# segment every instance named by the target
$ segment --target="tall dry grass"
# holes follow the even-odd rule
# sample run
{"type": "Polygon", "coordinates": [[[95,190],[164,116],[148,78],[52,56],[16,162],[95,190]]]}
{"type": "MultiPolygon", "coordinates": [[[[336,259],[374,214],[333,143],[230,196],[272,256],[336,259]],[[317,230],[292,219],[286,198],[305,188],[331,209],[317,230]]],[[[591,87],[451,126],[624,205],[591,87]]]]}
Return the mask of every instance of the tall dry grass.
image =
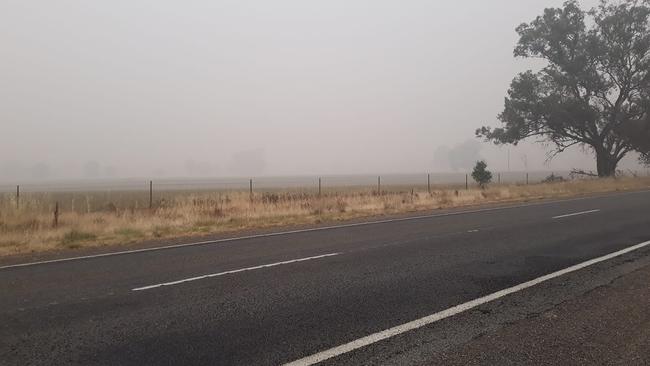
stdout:
{"type": "Polygon", "coordinates": [[[528,185],[494,185],[484,190],[472,189],[437,188],[430,194],[424,189],[405,189],[379,194],[367,188],[348,189],[333,193],[325,193],[320,197],[314,193],[282,191],[256,194],[251,198],[247,192],[188,192],[176,194],[167,199],[157,202],[153,209],[143,208],[141,203],[119,206],[111,203],[90,209],[90,202],[99,199],[89,192],[79,204],[84,209],[62,209],[57,226],[53,226],[53,203],[50,196],[44,195],[21,201],[20,209],[16,209],[15,201],[6,197],[0,201],[0,256],[63,249],[131,243],[150,239],[230,232],[247,229],[330,222],[367,216],[446,208],[497,202],[510,202],[546,198],[558,198],[590,193],[650,188],[650,178],[620,178],[584,180],[528,185]]]}

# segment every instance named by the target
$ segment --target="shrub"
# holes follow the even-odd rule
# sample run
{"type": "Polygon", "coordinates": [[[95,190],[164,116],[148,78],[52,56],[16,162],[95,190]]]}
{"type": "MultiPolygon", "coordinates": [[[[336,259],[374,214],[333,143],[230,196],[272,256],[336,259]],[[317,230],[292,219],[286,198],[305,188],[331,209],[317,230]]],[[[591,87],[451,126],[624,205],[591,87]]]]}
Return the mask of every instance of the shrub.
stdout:
{"type": "Polygon", "coordinates": [[[483,160],[477,161],[472,174],[472,178],[478,183],[481,188],[485,188],[485,186],[491,182],[492,178],[492,174],[487,168],[487,163],[483,160]]]}
{"type": "Polygon", "coordinates": [[[557,175],[557,176],[552,173],[552,174],[546,177],[542,182],[543,183],[547,183],[564,182],[565,180],[566,179],[561,176],[557,175]]]}

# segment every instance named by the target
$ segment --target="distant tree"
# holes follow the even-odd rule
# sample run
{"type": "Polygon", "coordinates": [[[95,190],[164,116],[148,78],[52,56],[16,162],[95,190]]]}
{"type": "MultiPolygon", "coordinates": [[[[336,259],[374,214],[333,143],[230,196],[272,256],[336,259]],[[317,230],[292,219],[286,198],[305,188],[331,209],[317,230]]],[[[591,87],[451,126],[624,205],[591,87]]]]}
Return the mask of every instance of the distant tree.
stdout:
{"type": "Polygon", "coordinates": [[[598,176],[614,176],[618,164],[625,155],[639,148],[618,132],[623,126],[648,119],[650,108],[650,0],[624,0],[614,4],[603,0],[598,7],[588,12],[581,10],[577,1],[566,1],[562,8],[549,8],[532,22],[520,25],[517,29],[520,38],[514,52],[515,57],[538,58],[546,61],[547,65],[539,72],[528,71],[520,74],[512,81],[503,111],[497,118],[503,123],[501,128],[482,127],[476,131],[476,135],[498,144],[515,144],[532,136],[556,146],[550,158],[574,145],[585,146],[595,153],[598,176]]]}
{"type": "Polygon", "coordinates": [[[450,168],[454,171],[466,171],[472,168],[473,164],[480,159],[481,142],[474,140],[468,140],[450,148],[447,156],[450,168]]]}
{"type": "Polygon", "coordinates": [[[472,173],[472,178],[478,183],[481,188],[485,188],[485,186],[491,182],[492,178],[492,173],[487,169],[487,165],[485,161],[481,160],[482,161],[477,161],[472,173]]]}

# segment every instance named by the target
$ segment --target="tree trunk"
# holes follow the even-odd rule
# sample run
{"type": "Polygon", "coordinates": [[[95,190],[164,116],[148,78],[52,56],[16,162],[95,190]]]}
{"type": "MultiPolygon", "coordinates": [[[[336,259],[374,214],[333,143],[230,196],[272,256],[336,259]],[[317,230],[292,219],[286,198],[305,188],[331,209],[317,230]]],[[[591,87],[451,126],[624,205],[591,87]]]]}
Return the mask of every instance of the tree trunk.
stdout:
{"type": "Polygon", "coordinates": [[[618,162],[617,159],[604,149],[596,149],[597,168],[598,176],[601,177],[611,177],[615,176],[618,162]]]}

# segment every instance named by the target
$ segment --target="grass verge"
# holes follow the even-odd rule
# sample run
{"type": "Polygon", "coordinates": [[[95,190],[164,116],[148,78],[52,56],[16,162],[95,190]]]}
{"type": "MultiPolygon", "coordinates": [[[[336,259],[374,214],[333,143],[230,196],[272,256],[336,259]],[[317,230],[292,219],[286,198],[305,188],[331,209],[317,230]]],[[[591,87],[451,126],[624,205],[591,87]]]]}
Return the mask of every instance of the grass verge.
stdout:
{"type": "Polygon", "coordinates": [[[36,201],[18,209],[9,202],[0,203],[0,256],[67,249],[132,243],[152,239],[162,239],[198,235],[234,232],[245,230],[340,221],[376,215],[391,214],[503,202],[517,202],[548,198],[565,198],[584,194],[646,189],[650,188],[650,178],[617,178],[567,181],[529,185],[494,185],[484,189],[469,189],[437,188],[430,193],[425,190],[407,189],[378,193],[366,188],[348,189],[341,192],[318,195],[291,191],[255,194],[251,197],[247,192],[189,192],[176,196],[171,200],[158,202],[153,209],[132,207],[120,208],[111,203],[110,209],[82,212],[61,212],[57,228],[52,225],[52,215],[46,211],[53,203],[36,201]]]}

